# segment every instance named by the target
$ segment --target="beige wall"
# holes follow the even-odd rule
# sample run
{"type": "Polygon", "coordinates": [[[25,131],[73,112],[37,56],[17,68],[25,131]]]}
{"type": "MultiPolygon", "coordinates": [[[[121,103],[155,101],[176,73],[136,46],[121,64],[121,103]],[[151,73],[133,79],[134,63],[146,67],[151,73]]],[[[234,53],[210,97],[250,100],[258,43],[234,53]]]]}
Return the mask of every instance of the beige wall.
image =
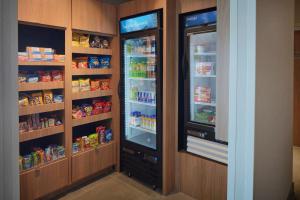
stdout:
{"type": "Polygon", "coordinates": [[[299,28],[300,30],[300,0],[295,0],[295,26],[299,28]]]}
{"type": "Polygon", "coordinates": [[[292,182],[292,131],[293,109],[293,46],[294,12],[294,0],[257,0],[257,17],[256,64],[256,101],[255,128],[254,193],[254,199],[286,199],[292,182]]]}

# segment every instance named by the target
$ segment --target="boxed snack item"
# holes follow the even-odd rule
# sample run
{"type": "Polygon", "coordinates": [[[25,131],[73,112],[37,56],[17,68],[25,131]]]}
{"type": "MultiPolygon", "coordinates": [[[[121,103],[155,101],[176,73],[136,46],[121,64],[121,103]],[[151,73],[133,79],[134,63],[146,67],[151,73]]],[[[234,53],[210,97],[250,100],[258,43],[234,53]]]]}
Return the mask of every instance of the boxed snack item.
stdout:
{"type": "Polygon", "coordinates": [[[99,65],[100,68],[109,68],[110,66],[111,56],[106,56],[102,55],[104,56],[99,56],[98,59],[100,64],[99,65]]]}
{"type": "Polygon", "coordinates": [[[42,59],[42,57],[41,48],[37,47],[27,47],[26,50],[28,54],[28,60],[31,61],[41,61],[42,59]]]}
{"type": "Polygon", "coordinates": [[[65,62],[65,55],[61,54],[54,54],[54,61],[59,62],[65,62]]]}
{"type": "Polygon", "coordinates": [[[44,104],[49,104],[53,103],[53,94],[51,90],[47,90],[43,91],[43,94],[44,104]]]}
{"type": "Polygon", "coordinates": [[[92,56],[88,57],[88,64],[89,68],[99,68],[100,67],[100,63],[98,57],[97,57],[92,56]]]}
{"type": "Polygon", "coordinates": [[[79,80],[73,80],[72,83],[72,92],[75,93],[79,92],[80,91],[79,80]]]}
{"type": "Polygon", "coordinates": [[[100,89],[100,80],[91,80],[91,91],[95,91],[100,89]]]}
{"type": "Polygon", "coordinates": [[[29,73],[31,74],[27,74],[26,80],[28,81],[26,82],[33,83],[37,83],[39,80],[39,75],[35,73],[29,73]]]}
{"type": "Polygon", "coordinates": [[[81,92],[86,91],[90,91],[90,79],[88,78],[86,79],[79,79],[79,89],[81,92]]]}
{"type": "Polygon", "coordinates": [[[54,60],[54,50],[51,48],[40,48],[42,56],[42,61],[50,61],[54,60]]]}
{"type": "Polygon", "coordinates": [[[63,72],[59,70],[55,70],[51,72],[52,80],[53,81],[63,81],[63,72]]]}

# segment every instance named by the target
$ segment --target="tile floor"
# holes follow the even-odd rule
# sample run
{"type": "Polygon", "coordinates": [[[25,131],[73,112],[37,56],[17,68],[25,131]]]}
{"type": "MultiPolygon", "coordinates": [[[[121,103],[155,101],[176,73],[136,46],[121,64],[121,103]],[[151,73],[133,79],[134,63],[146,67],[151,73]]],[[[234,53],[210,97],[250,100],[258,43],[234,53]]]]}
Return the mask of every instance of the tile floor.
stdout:
{"type": "Polygon", "coordinates": [[[146,187],[132,179],[122,174],[116,173],[107,176],[84,187],[83,187],[60,198],[60,200],[195,200],[188,196],[181,193],[174,194],[167,196],[160,195],[159,193],[155,192],[151,189],[146,187]]]}
{"type": "Polygon", "coordinates": [[[293,152],[293,161],[294,159],[293,166],[293,175],[294,187],[296,198],[300,200],[300,147],[294,147],[293,152]]]}

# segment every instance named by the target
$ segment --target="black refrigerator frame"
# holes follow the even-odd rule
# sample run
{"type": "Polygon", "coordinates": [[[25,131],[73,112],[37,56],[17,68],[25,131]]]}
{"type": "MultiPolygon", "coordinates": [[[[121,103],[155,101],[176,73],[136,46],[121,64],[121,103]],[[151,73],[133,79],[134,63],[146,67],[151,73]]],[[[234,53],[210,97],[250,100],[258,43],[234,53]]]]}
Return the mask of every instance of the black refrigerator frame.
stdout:
{"type": "Polygon", "coordinates": [[[120,32],[120,76],[119,91],[121,115],[120,120],[121,139],[120,144],[120,169],[125,172],[143,182],[153,187],[153,189],[162,189],[162,152],[163,148],[162,143],[163,118],[162,114],[163,91],[162,89],[163,84],[162,80],[163,74],[163,51],[162,53],[163,45],[162,35],[163,19],[162,17],[163,11],[160,9],[127,17],[121,18],[120,21],[157,12],[158,20],[158,27],[156,28],[122,34],[120,32]],[[125,135],[125,83],[124,48],[124,44],[125,40],[139,38],[149,36],[155,36],[156,42],[156,81],[156,149],[154,149],[126,140],[125,135]],[[152,160],[155,156],[158,160],[152,160]]]}
{"type": "Polygon", "coordinates": [[[190,119],[190,80],[190,66],[189,62],[190,56],[189,43],[189,35],[194,33],[197,34],[213,32],[217,31],[216,23],[203,24],[202,26],[188,27],[188,28],[184,26],[184,21],[187,16],[195,14],[199,14],[213,11],[217,11],[216,7],[205,9],[199,11],[195,11],[182,14],[179,17],[179,35],[178,42],[179,40],[178,75],[179,84],[178,91],[179,92],[178,99],[178,114],[179,112],[178,121],[178,151],[186,151],[187,147],[187,137],[188,135],[215,142],[224,143],[215,139],[215,125],[193,122],[190,119]]]}

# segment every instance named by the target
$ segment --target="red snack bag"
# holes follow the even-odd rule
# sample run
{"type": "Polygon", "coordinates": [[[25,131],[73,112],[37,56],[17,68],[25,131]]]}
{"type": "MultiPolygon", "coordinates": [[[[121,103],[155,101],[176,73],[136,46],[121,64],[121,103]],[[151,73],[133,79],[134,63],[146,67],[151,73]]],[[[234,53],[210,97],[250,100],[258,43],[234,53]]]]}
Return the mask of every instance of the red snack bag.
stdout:
{"type": "Polygon", "coordinates": [[[93,109],[92,113],[93,115],[97,115],[103,113],[104,105],[103,106],[104,102],[98,101],[96,102],[94,102],[93,105],[93,109]]]}
{"type": "Polygon", "coordinates": [[[103,111],[104,113],[109,112],[111,111],[111,107],[112,103],[110,102],[106,102],[104,103],[104,107],[103,111]]]}
{"type": "Polygon", "coordinates": [[[104,80],[100,80],[100,84],[101,90],[109,90],[110,88],[110,79],[102,79],[104,80]]]}
{"type": "Polygon", "coordinates": [[[39,76],[39,80],[42,82],[50,82],[51,81],[51,77],[50,72],[44,71],[40,71],[38,72],[39,76]]]}
{"type": "Polygon", "coordinates": [[[63,72],[58,70],[54,70],[53,72],[52,70],[52,80],[55,81],[63,81],[63,72]]]}

